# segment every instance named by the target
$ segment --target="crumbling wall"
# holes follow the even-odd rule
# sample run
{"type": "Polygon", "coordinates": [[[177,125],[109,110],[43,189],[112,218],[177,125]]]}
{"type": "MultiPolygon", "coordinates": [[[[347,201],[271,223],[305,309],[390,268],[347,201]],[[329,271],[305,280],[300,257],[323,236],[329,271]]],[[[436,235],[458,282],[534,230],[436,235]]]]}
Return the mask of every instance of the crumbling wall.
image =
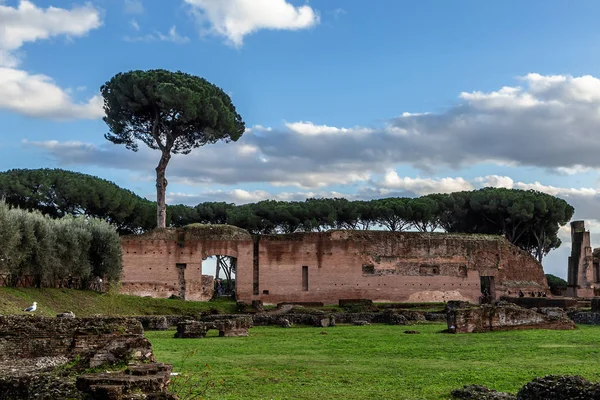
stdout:
{"type": "MultiPolygon", "coordinates": [[[[516,296],[519,290],[548,291],[542,267],[533,257],[498,236],[431,233],[372,231],[335,231],[323,233],[300,233],[289,235],[268,235],[259,237],[259,288],[255,295],[238,289],[238,298],[244,301],[259,299],[266,303],[319,301],[328,304],[336,304],[340,298],[361,298],[379,301],[437,302],[453,300],[462,300],[478,303],[481,292],[480,278],[487,275],[494,283],[495,296],[508,295],[516,296]]],[[[239,271],[243,267],[238,263],[239,271]]]]}
{"type": "Polygon", "coordinates": [[[463,333],[482,332],[502,330],[529,329],[575,329],[575,325],[563,309],[555,308],[529,309],[519,307],[513,304],[507,304],[494,306],[490,305],[486,305],[475,307],[457,308],[449,310],[447,314],[447,319],[448,329],[457,333],[463,333]]]}
{"type": "Polygon", "coordinates": [[[210,329],[219,330],[219,337],[227,337],[248,336],[248,329],[253,325],[252,317],[232,317],[225,319],[220,318],[212,321],[205,321],[187,320],[178,323],[175,338],[204,338],[210,329]]]}
{"type": "Polygon", "coordinates": [[[165,392],[169,379],[170,366],[155,363],[151,345],[144,336],[141,323],[133,318],[94,317],[86,318],[52,318],[26,315],[18,316],[0,316],[0,400],[50,400],[70,398],[74,400],[93,399],[111,400],[141,398],[128,395],[139,396],[159,392],[166,399],[172,399],[165,392]],[[94,374],[86,374],[82,388],[83,392],[77,389],[74,379],[85,369],[126,362],[129,368],[123,373],[104,374],[99,380],[94,374]]]}
{"type": "Polygon", "coordinates": [[[236,289],[238,299],[249,303],[254,300],[261,300],[266,303],[295,302],[322,302],[326,304],[337,304],[339,299],[350,298],[378,301],[439,302],[454,300],[480,302],[482,276],[490,283],[491,297],[497,298],[503,295],[516,296],[519,291],[549,291],[542,267],[535,259],[500,236],[405,232],[369,231],[335,231],[319,233],[298,233],[282,235],[263,235],[252,238],[247,232],[231,227],[213,231],[207,226],[198,226],[192,235],[189,230],[165,230],[140,236],[130,236],[123,238],[124,271],[122,280],[124,293],[162,297],[185,294],[184,299],[209,300],[209,285],[201,276],[201,258],[213,255],[228,255],[237,258],[236,289]],[[182,264],[185,269],[185,285],[179,285],[182,264]]]}
{"type": "Polygon", "coordinates": [[[188,300],[207,301],[213,297],[213,277],[202,274],[202,261],[212,255],[226,255],[235,257],[243,264],[251,264],[253,247],[251,234],[241,229],[226,225],[208,225],[194,224],[189,227],[178,229],[160,229],[141,235],[131,235],[122,237],[123,270],[121,281],[121,293],[125,294],[163,298],[175,296],[188,300]]]}
{"type": "Polygon", "coordinates": [[[141,323],[133,318],[108,317],[104,318],[93,317],[81,318],[54,318],[24,315],[14,315],[12,316],[0,316],[0,361],[10,361],[14,359],[30,359],[42,357],[65,357],[70,360],[77,358],[90,367],[112,362],[126,358],[135,361],[154,361],[150,343],[144,336],[141,323]]]}

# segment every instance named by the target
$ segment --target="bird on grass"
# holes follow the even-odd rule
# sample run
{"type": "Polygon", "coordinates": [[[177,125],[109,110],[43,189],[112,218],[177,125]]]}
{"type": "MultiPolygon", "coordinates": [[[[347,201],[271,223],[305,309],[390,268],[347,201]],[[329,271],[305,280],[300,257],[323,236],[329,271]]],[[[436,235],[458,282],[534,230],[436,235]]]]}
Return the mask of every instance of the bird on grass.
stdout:
{"type": "Polygon", "coordinates": [[[24,309],[25,312],[34,312],[36,310],[37,306],[37,302],[33,302],[33,305],[24,309]]]}

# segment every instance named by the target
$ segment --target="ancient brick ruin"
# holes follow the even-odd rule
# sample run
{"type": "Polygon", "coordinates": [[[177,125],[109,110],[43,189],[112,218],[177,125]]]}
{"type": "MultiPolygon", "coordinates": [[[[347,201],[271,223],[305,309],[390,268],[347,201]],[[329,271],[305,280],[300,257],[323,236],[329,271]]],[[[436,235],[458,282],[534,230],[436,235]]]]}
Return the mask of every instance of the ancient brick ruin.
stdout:
{"type": "Polygon", "coordinates": [[[77,318],[54,318],[26,315],[0,316],[0,400],[36,399],[40,400],[71,399],[83,399],[122,400],[138,398],[143,393],[148,400],[159,394],[164,399],[171,398],[166,392],[170,377],[171,366],[155,362],[151,344],[145,337],[141,323],[133,318],[103,317],[77,318]],[[80,374],[84,369],[100,367],[104,368],[121,363],[128,363],[127,369],[121,372],[80,374]]]}
{"type": "Polygon", "coordinates": [[[95,317],[79,318],[54,318],[23,315],[17,316],[0,316],[0,362],[10,362],[15,359],[34,359],[40,357],[50,358],[55,357],[66,358],[70,360],[77,358],[88,367],[95,367],[103,364],[116,362],[126,357],[132,361],[154,361],[151,345],[144,336],[141,323],[133,318],[111,317],[99,318],[95,317]]]}
{"type": "Polygon", "coordinates": [[[571,255],[568,260],[568,283],[567,296],[574,297],[582,297],[589,298],[595,296],[600,296],[600,264],[599,262],[600,248],[592,249],[590,238],[590,232],[585,230],[585,225],[584,221],[573,221],[571,224],[571,234],[572,246],[571,255]]]}
{"type": "Polygon", "coordinates": [[[174,295],[191,300],[209,300],[212,295],[212,277],[202,275],[202,260],[213,255],[233,256],[237,261],[236,290],[238,299],[249,303],[256,299],[270,304],[282,302],[321,302],[325,304],[337,304],[340,299],[369,299],[374,301],[421,302],[438,302],[452,300],[465,300],[478,303],[484,291],[490,301],[503,295],[517,296],[519,291],[527,292],[549,291],[541,264],[528,254],[499,236],[432,233],[373,231],[337,231],[253,236],[241,229],[225,225],[205,225],[186,228],[157,230],[146,234],[127,236],[122,239],[124,266],[122,280],[122,292],[141,296],[168,297],[174,295]]]}
{"type": "Polygon", "coordinates": [[[466,333],[524,329],[553,329],[564,330],[575,329],[575,325],[564,310],[557,308],[526,309],[510,303],[506,303],[501,305],[461,306],[448,310],[447,315],[447,322],[449,331],[456,333],[466,333]]]}
{"type": "Polygon", "coordinates": [[[216,319],[212,321],[200,321],[190,320],[179,322],[177,325],[177,331],[174,336],[177,338],[204,338],[209,330],[217,330],[220,337],[229,337],[248,336],[248,330],[252,325],[252,317],[229,317],[222,319],[216,319]]]}

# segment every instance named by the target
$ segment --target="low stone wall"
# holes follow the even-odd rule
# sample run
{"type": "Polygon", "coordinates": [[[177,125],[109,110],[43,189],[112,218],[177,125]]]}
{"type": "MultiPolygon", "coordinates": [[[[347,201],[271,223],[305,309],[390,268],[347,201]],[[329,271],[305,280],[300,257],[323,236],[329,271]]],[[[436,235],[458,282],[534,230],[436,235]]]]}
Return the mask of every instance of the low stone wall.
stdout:
{"type": "Polygon", "coordinates": [[[577,312],[569,314],[570,318],[577,324],[594,325],[600,325],[600,312],[577,312]]]}
{"type": "Polygon", "coordinates": [[[556,298],[534,297],[526,297],[520,298],[510,297],[506,297],[502,296],[501,300],[509,302],[525,308],[547,308],[556,307],[564,309],[575,308],[578,304],[578,300],[571,298],[556,298]]]}
{"type": "Polygon", "coordinates": [[[143,325],[135,318],[92,317],[86,318],[53,318],[26,315],[22,316],[0,316],[0,400],[49,400],[64,399],[81,400],[85,399],[120,400],[144,398],[150,400],[158,392],[165,399],[172,399],[165,391],[169,381],[170,366],[159,364],[146,364],[155,362],[150,342],[144,337],[143,325]],[[123,374],[114,373],[110,376],[126,375],[120,383],[108,384],[97,381],[90,375],[90,384],[85,387],[86,392],[79,391],[75,385],[75,377],[84,369],[119,363],[129,363],[128,371],[123,374]],[[148,367],[152,365],[156,366],[153,374],[148,367]],[[133,378],[128,375],[138,376],[133,378]]]}
{"type": "MultiPolygon", "coordinates": [[[[88,398],[92,400],[121,400],[126,395],[140,393],[160,393],[165,391],[170,381],[171,366],[160,363],[151,363],[131,366],[121,373],[103,373],[85,374],[77,377],[76,386],[79,390],[88,394],[88,398]]],[[[164,399],[169,399],[169,397],[164,397],[164,399]]]]}
{"type": "Polygon", "coordinates": [[[100,318],[96,317],[82,318],[54,318],[24,315],[14,316],[0,316],[0,361],[5,361],[13,359],[62,356],[71,359],[78,358],[85,361],[88,367],[92,367],[125,359],[136,361],[154,361],[151,346],[148,340],[144,337],[142,325],[134,318],[100,318]]]}
{"type": "MultiPolygon", "coordinates": [[[[322,327],[332,325],[323,321],[329,317],[334,322],[351,324],[357,321],[365,321],[371,323],[404,324],[412,322],[429,321],[446,322],[446,313],[440,313],[389,309],[382,312],[373,312],[351,313],[346,312],[334,313],[319,312],[307,313],[258,313],[245,316],[252,318],[253,326],[280,326],[283,319],[288,320],[289,324],[322,327]]],[[[241,314],[218,314],[216,315],[199,315],[195,317],[191,316],[173,315],[142,316],[132,317],[140,321],[145,330],[167,330],[178,325],[179,323],[192,320],[203,322],[208,322],[239,318],[241,314]]]]}
{"type": "Polygon", "coordinates": [[[208,330],[212,329],[219,330],[219,337],[227,337],[248,336],[248,330],[252,325],[252,317],[236,317],[238,318],[222,319],[209,322],[196,321],[190,320],[178,323],[175,338],[204,338],[206,335],[208,330]]]}
{"type": "Polygon", "coordinates": [[[448,329],[457,333],[483,332],[501,330],[532,329],[575,329],[574,323],[562,309],[557,308],[526,309],[510,304],[493,306],[485,305],[477,307],[452,309],[448,311],[447,316],[448,329]]]}

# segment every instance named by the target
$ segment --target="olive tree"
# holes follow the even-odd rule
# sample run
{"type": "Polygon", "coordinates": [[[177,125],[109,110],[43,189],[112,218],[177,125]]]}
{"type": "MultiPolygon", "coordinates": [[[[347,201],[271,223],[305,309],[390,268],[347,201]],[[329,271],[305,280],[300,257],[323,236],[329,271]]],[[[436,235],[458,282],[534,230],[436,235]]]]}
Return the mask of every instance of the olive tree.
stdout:
{"type": "Polygon", "coordinates": [[[162,153],[156,169],[157,211],[157,227],[166,227],[166,209],[165,196],[167,184],[165,173],[172,154],[188,154],[195,148],[222,140],[226,142],[238,140],[245,131],[245,125],[241,117],[237,112],[230,98],[223,90],[202,78],[181,72],[173,72],[161,69],[144,71],[140,70],[118,73],[101,87],[106,117],[102,118],[109,127],[110,133],[105,134],[105,138],[113,143],[125,145],[127,149],[137,151],[139,141],[162,153]]]}

